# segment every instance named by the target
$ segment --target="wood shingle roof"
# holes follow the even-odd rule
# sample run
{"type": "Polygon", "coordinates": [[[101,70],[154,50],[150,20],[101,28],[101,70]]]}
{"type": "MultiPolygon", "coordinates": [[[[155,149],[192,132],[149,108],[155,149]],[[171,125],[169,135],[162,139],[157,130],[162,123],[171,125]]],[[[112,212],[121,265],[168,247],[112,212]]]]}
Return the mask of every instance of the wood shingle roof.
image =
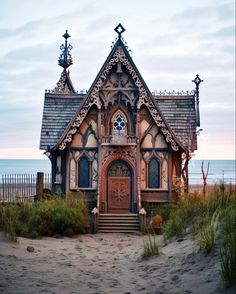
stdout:
{"type": "Polygon", "coordinates": [[[40,149],[45,150],[50,149],[55,146],[62,135],[66,129],[69,123],[79,107],[81,102],[86,94],[52,94],[46,93],[45,96],[43,114],[41,133],[40,142],[40,149]]]}
{"type": "MultiPolygon", "coordinates": [[[[49,147],[51,149],[56,145],[66,129],[71,120],[74,116],[86,94],[62,94],[46,93],[45,96],[42,125],[40,143],[40,149],[45,150],[49,147]]],[[[158,104],[159,108],[168,124],[171,128],[174,134],[184,147],[188,148],[191,143],[191,140],[195,134],[196,126],[196,122],[195,99],[193,95],[183,96],[162,96],[153,96],[158,104]]],[[[197,148],[196,144],[190,147],[197,148]]]]}
{"type": "Polygon", "coordinates": [[[196,134],[196,116],[195,103],[195,99],[194,95],[183,96],[154,96],[155,100],[156,100],[163,115],[165,119],[175,135],[184,147],[187,148],[191,147],[192,149],[196,150],[197,147],[195,138],[196,134]]]}

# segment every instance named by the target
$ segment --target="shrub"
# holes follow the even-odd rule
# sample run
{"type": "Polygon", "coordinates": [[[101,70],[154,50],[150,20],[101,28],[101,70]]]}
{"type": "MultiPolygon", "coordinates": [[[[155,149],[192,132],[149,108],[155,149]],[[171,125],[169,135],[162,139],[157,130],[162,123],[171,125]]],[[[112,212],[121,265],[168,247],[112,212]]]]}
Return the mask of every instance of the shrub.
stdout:
{"type": "Polygon", "coordinates": [[[148,233],[147,238],[147,239],[144,243],[144,249],[142,254],[142,258],[143,258],[155,255],[159,255],[159,250],[158,246],[156,242],[155,235],[153,236],[152,234],[148,233]]]}
{"type": "Polygon", "coordinates": [[[20,224],[20,213],[19,215],[18,205],[14,204],[9,204],[11,205],[2,205],[0,209],[0,227],[5,233],[5,234],[9,239],[10,240],[16,242],[17,240],[17,231],[19,230],[20,224]]]}
{"type": "Polygon", "coordinates": [[[173,214],[171,218],[165,223],[164,223],[162,227],[165,240],[166,239],[168,239],[176,235],[180,235],[178,234],[182,233],[183,229],[186,228],[186,224],[183,218],[177,213],[175,214],[173,214]]]}
{"type": "Polygon", "coordinates": [[[53,199],[40,201],[34,204],[27,203],[13,204],[8,204],[5,206],[1,206],[0,211],[0,226],[10,239],[15,240],[17,235],[27,237],[31,237],[61,235],[71,235],[84,232],[85,227],[88,223],[88,213],[85,201],[83,199],[75,200],[66,200],[58,197],[53,199]]]}
{"type": "Polygon", "coordinates": [[[163,219],[164,222],[168,220],[170,217],[171,213],[173,213],[176,209],[176,204],[170,203],[166,203],[168,204],[163,204],[159,207],[154,209],[153,211],[153,215],[160,215],[163,219]]]}

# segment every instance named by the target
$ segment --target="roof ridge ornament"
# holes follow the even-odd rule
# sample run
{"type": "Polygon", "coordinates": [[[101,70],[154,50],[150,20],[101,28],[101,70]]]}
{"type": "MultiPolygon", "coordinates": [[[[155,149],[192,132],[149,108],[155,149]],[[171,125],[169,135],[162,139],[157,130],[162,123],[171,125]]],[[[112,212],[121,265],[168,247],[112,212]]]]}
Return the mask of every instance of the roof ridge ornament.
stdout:
{"type": "Polygon", "coordinates": [[[60,50],[62,50],[62,52],[60,56],[58,61],[58,65],[62,66],[64,69],[68,68],[72,63],[73,65],[72,55],[71,57],[70,51],[73,48],[72,45],[67,43],[67,39],[70,37],[72,37],[68,34],[68,30],[66,30],[65,34],[61,36],[65,39],[65,44],[63,44],[60,46],[60,50]]]}
{"type": "Polygon", "coordinates": [[[199,77],[198,73],[193,81],[192,79],[192,82],[194,82],[196,86],[195,92],[196,102],[196,112],[197,126],[200,126],[200,120],[199,105],[199,86],[202,81],[203,83],[203,80],[199,77]]]}
{"type": "Polygon", "coordinates": [[[118,38],[120,39],[123,32],[125,32],[125,29],[121,24],[120,22],[115,28],[114,31],[118,34],[118,38]]]}

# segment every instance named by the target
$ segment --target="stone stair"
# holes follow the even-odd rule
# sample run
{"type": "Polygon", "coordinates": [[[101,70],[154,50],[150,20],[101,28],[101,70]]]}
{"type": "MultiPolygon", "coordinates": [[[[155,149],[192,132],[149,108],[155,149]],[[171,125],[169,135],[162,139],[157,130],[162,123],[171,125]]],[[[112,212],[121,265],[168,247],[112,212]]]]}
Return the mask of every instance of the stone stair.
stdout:
{"type": "Polygon", "coordinates": [[[111,233],[131,233],[140,232],[140,227],[139,218],[138,214],[99,214],[98,221],[98,232],[111,233]]]}

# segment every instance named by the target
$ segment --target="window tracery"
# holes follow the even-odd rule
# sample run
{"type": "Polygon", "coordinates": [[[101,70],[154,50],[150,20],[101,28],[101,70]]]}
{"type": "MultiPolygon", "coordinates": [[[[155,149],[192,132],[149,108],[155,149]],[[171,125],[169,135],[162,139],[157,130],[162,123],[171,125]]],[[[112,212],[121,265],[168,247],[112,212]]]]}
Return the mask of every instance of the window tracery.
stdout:
{"type": "Polygon", "coordinates": [[[124,118],[122,114],[119,112],[116,116],[113,123],[113,131],[120,133],[126,133],[126,123],[124,118]]]}

